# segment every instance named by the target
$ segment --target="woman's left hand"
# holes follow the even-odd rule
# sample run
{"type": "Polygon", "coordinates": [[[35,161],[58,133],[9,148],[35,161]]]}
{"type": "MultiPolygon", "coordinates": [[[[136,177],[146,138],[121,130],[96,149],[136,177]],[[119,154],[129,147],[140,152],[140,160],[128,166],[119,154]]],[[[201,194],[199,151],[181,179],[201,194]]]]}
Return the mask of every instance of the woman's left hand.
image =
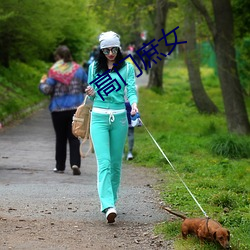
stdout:
{"type": "Polygon", "coordinates": [[[86,89],[85,90],[85,91],[88,96],[93,96],[94,97],[95,96],[95,92],[93,88],[89,86],[88,85],[86,89]]]}
{"type": "Polygon", "coordinates": [[[134,115],[138,112],[137,103],[133,103],[131,106],[131,115],[133,116],[134,115]]]}

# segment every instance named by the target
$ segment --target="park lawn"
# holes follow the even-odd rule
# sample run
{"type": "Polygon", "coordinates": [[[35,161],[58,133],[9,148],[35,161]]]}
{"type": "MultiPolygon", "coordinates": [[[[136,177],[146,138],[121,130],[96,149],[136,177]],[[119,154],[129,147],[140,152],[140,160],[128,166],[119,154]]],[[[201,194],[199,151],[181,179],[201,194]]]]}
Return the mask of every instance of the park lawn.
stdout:
{"type": "MultiPolygon", "coordinates": [[[[250,249],[250,242],[249,238],[250,224],[249,204],[250,138],[245,136],[230,135],[227,131],[226,121],[223,111],[222,97],[218,79],[215,75],[213,69],[205,67],[201,68],[203,83],[208,94],[214,103],[218,106],[220,113],[215,115],[207,115],[198,113],[193,101],[189,85],[187,71],[183,61],[174,59],[168,62],[164,70],[164,92],[155,91],[145,88],[140,88],[139,93],[140,98],[139,107],[143,123],[153,136],[169,160],[166,160],[149,135],[144,126],[135,128],[134,164],[140,166],[153,167],[158,169],[162,176],[162,181],[156,188],[160,191],[162,200],[174,210],[183,212],[189,217],[200,217],[205,216],[180,180],[184,181],[208,216],[218,221],[231,231],[231,241],[232,249],[250,249]],[[217,155],[218,149],[227,150],[231,144],[227,155],[217,155]],[[218,144],[225,141],[227,144],[218,144]],[[236,150],[234,155],[231,150],[236,150]]],[[[156,225],[156,232],[163,234],[167,239],[175,238],[175,249],[201,249],[199,241],[194,238],[188,244],[179,238],[181,219],[171,222],[156,225]]],[[[203,249],[217,249],[214,244],[205,244],[203,249]]],[[[247,108],[249,109],[250,104],[248,99],[247,108]]]]}
{"type": "MultiPolygon", "coordinates": [[[[231,242],[233,249],[241,250],[250,249],[249,236],[250,229],[249,196],[250,148],[250,138],[228,134],[225,117],[223,113],[223,104],[218,79],[211,68],[201,67],[202,80],[205,88],[210,97],[220,110],[218,115],[202,115],[198,113],[193,101],[188,81],[187,70],[182,60],[173,59],[168,62],[164,69],[164,93],[140,87],[139,94],[140,98],[139,107],[144,127],[136,128],[135,134],[134,165],[157,168],[161,174],[163,180],[155,187],[160,191],[162,200],[174,210],[180,211],[191,217],[201,217],[203,214],[182,183],[181,178],[194,195],[202,207],[211,218],[217,220],[231,231],[231,242]],[[146,125],[171,163],[172,167],[158,149],[145,129],[146,125]],[[229,149],[227,156],[214,153],[229,149]]],[[[9,70],[0,67],[0,122],[4,121],[9,115],[18,115],[21,111],[38,103],[47,98],[38,91],[38,84],[41,77],[48,69],[48,64],[41,62],[35,62],[30,66],[17,62],[13,62],[9,70]]],[[[167,238],[175,239],[175,246],[177,250],[188,249],[201,249],[199,242],[195,238],[187,242],[179,239],[181,221],[177,219],[176,221],[157,225],[155,229],[156,233],[162,234],[167,238]]],[[[206,244],[203,249],[218,249],[212,244],[206,244]]],[[[246,98],[246,105],[250,115],[250,98],[246,98]]]]}

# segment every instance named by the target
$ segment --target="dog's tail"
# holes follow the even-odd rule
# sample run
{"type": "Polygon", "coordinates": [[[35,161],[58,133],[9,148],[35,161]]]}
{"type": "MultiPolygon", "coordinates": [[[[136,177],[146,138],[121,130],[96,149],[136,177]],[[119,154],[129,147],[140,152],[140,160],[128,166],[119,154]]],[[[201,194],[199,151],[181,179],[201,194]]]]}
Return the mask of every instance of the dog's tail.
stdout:
{"type": "Polygon", "coordinates": [[[178,212],[174,212],[170,209],[164,206],[162,206],[162,208],[172,214],[185,220],[187,217],[185,215],[177,213],[178,212]]]}

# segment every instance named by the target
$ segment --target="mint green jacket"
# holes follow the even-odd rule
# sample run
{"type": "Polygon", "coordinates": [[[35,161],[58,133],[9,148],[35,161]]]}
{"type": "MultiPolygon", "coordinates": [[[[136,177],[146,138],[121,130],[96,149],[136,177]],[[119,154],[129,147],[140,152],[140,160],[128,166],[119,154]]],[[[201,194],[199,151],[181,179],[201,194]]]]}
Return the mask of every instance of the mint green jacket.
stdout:
{"type": "MultiPolygon", "coordinates": [[[[94,80],[93,84],[89,84],[95,79],[98,78],[97,73],[95,67],[96,62],[94,62],[89,66],[88,75],[88,84],[94,88],[96,94],[95,97],[90,97],[93,101],[93,107],[118,110],[119,109],[125,109],[125,102],[124,98],[125,94],[125,86],[126,88],[126,94],[130,104],[137,103],[138,101],[136,88],[135,81],[135,74],[134,67],[131,63],[127,62],[123,68],[119,70],[119,74],[121,75],[122,79],[120,78],[118,74],[114,71],[108,74],[111,76],[112,80],[107,81],[103,86],[106,85],[113,80],[116,79],[119,84],[121,88],[120,90],[116,91],[119,87],[117,83],[113,82],[115,89],[112,91],[105,90],[107,92],[111,92],[107,95],[104,93],[105,89],[100,91],[100,96],[97,91],[102,87],[101,85],[99,89],[96,85],[94,80]],[[123,84],[122,78],[128,85],[123,84]],[[102,101],[101,95],[104,99],[102,101]]],[[[101,82],[97,82],[98,85],[101,82]]],[[[109,78],[105,78],[105,80],[107,79],[109,78]]],[[[108,89],[112,90],[112,88],[108,89]]]]}

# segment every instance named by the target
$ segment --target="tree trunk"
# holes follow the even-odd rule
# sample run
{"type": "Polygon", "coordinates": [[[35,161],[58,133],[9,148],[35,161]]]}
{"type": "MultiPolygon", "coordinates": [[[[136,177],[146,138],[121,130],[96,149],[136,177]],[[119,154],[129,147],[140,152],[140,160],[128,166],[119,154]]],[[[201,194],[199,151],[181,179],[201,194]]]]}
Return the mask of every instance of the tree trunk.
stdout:
{"type": "Polygon", "coordinates": [[[212,34],[214,43],[218,69],[218,73],[221,87],[227,122],[228,130],[231,132],[239,134],[250,134],[250,125],[244,99],[243,91],[240,84],[237,68],[234,44],[233,19],[232,8],[229,0],[212,0],[213,9],[215,20],[215,24],[213,21],[203,3],[199,0],[191,0],[194,5],[200,12],[203,15],[212,34]]]}
{"type": "Polygon", "coordinates": [[[212,0],[215,18],[216,32],[214,38],[215,50],[217,59],[218,69],[218,73],[221,85],[222,92],[227,120],[228,128],[230,132],[234,132],[238,134],[246,134],[250,133],[250,126],[249,122],[242,89],[239,79],[237,68],[235,51],[234,44],[233,21],[232,9],[230,4],[230,0],[212,0]]]}
{"type": "MultiPolygon", "coordinates": [[[[155,38],[157,42],[163,35],[161,30],[164,29],[165,31],[165,26],[167,13],[168,9],[168,1],[166,0],[157,0],[156,3],[156,16],[155,23],[156,21],[155,30],[155,38]]],[[[151,68],[149,77],[148,88],[156,87],[160,89],[163,89],[163,70],[165,58],[161,55],[162,60],[155,59],[157,63],[158,64],[151,62],[151,68]]],[[[166,53],[166,47],[164,41],[160,41],[162,42],[159,42],[159,46],[157,47],[157,51],[160,53],[166,53]]]]}
{"type": "Polygon", "coordinates": [[[187,10],[185,18],[185,36],[187,41],[186,48],[186,60],[188,71],[189,79],[191,90],[195,104],[197,108],[200,113],[206,113],[210,114],[219,112],[216,106],[211,100],[207,94],[202,83],[200,72],[200,60],[199,53],[197,53],[196,35],[195,20],[194,16],[188,13],[193,13],[193,8],[189,4],[185,7],[189,9],[187,10]]]}

